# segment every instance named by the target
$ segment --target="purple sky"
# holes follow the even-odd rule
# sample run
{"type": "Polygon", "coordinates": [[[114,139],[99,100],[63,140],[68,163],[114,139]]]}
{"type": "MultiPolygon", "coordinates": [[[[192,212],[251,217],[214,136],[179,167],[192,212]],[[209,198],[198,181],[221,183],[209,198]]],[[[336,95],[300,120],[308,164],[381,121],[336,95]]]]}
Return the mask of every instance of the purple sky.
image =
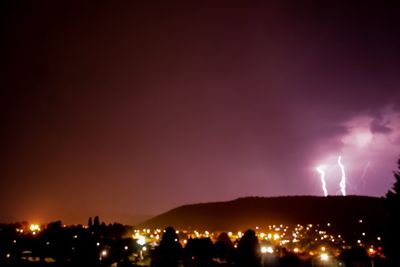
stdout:
{"type": "Polygon", "coordinates": [[[131,224],[138,214],[156,214],[183,204],[227,200],[245,196],[322,195],[320,177],[315,168],[320,165],[326,165],[328,192],[332,195],[339,194],[340,169],[336,162],[341,154],[347,177],[347,194],[383,196],[394,183],[393,171],[400,153],[400,6],[386,2],[334,5],[300,5],[297,1],[255,2],[244,4],[217,1],[219,5],[204,2],[200,5],[165,5],[113,4],[106,0],[103,4],[42,3],[24,1],[4,7],[1,16],[2,33],[1,60],[5,69],[0,86],[1,137],[0,221],[29,220],[43,222],[60,219],[67,223],[85,223],[89,216],[100,215],[106,222],[117,221],[131,224]]]}

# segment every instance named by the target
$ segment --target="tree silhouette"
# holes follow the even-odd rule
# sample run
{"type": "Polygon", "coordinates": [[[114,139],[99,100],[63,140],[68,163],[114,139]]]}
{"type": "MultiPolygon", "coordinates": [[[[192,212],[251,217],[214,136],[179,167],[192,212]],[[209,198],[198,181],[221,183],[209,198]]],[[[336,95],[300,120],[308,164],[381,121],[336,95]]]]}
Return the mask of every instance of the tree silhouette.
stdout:
{"type": "Polygon", "coordinates": [[[178,261],[180,260],[182,252],[182,246],[180,245],[178,236],[175,231],[173,227],[167,227],[164,232],[159,246],[155,250],[152,258],[151,265],[153,267],[178,267],[178,261]]]}
{"type": "Polygon", "coordinates": [[[234,250],[234,246],[227,233],[224,232],[219,235],[215,244],[214,245],[214,256],[221,261],[224,261],[230,263],[233,261],[234,250]]]}
{"type": "Polygon", "coordinates": [[[386,196],[389,202],[393,202],[391,201],[397,202],[399,201],[400,187],[400,160],[399,158],[398,165],[398,170],[394,172],[394,175],[396,180],[392,189],[388,191],[387,195],[386,196]]]}
{"type": "Polygon", "coordinates": [[[387,192],[386,197],[386,201],[388,212],[388,222],[386,235],[385,240],[385,251],[392,266],[400,266],[400,232],[399,228],[400,222],[400,218],[399,214],[400,208],[400,159],[398,162],[398,169],[394,173],[394,174],[396,180],[392,189],[387,192]]]}
{"type": "Polygon", "coordinates": [[[343,251],[340,255],[341,260],[344,262],[345,266],[370,266],[370,260],[367,253],[366,249],[362,247],[354,247],[350,249],[348,249],[343,251]]]}
{"type": "Polygon", "coordinates": [[[93,227],[92,218],[93,217],[89,217],[88,224],[89,229],[91,229],[93,227]]]}
{"type": "Polygon", "coordinates": [[[100,227],[100,221],[98,216],[95,216],[94,218],[94,222],[93,226],[96,230],[97,229],[100,227]]]}
{"type": "Polygon", "coordinates": [[[245,232],[243,236],[238,243],[237,254],[237,266],[244,267],[259,267],[261,263],[260,247],[258,239],[254,231],[249,229],[245,232]]]}
{"type": "Polygon", "coordinates": [[[194,264],[200,266],[209,266],[211,262],[212,256],[213,243],[212,242],[210,238],[197,238],[193,239],[189,239],[185,248],[184,253],[185,251],[185,259],[189,264],[190,265],[194,264]]]}

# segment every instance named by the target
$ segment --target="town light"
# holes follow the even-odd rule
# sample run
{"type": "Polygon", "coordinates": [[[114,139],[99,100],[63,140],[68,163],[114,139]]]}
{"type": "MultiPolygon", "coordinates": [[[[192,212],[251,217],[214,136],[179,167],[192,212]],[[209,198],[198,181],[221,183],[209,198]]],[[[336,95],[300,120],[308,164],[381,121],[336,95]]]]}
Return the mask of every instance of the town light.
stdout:
{"type": "Polygon", "coordinates": [[[328,261],[329,259],[329,255],[327,253],[324,253],[320,254],[320,257],[321,261],[328,261]]]}
{"type": "Polygon", "coordinates": [[[266,253],[273,253],[274,252],[272,247],[268,247],[264,246],[262,247],[261,248],[261,253],[265,254],[266,253]]]}

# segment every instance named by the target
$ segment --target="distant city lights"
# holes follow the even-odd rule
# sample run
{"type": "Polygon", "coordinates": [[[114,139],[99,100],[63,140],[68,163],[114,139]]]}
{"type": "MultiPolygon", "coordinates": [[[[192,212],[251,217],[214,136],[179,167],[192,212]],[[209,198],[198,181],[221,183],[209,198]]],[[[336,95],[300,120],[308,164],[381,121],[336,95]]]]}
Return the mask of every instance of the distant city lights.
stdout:
{"type": "MultiPolygon", "coordinates": [[[[329,222],[330,223],[296,225],[292,226],[280,224],[281,225],[260,225],[255,232],[260,244],[259,252],[264,256],[268,258],[270,254],[280,258],[280,252],[282,248],[297,254],[301,257],[306,257],[313,258],[325,265],[331,262],[340,262],[339,256],[341,252],[354,246],[363,246],[370,257],[383,257],[381,246],[382,237],[365,230],[359,231],[355,239],[345,241],[343,236],[337,233],[333,234],[335,227],[335,223],[329,222]]],[[[155,247],[159,245],[162,238],[163,229],[134,229],[132,228],[128,234],[138,246],[134,246],[130,247],[127,243],[123,244],[119,249],[125,255],[132,255],[128,257],[138,257],[142,260],[149,256],[155,247]]],[[[180,243],[182,247],[185,247],[190,239],[203,238],[209,238],[214,244],[218,239],[221,233],[208,230],[192,230],[181,229],[174,231],[178,237],[173,240],[180,243]]],[[[18,237],[12,241],[15,245],[19,241],[19,237],[26,236],[30,238],[32,233],[39,233],[39,231],[45,231],[47,227],[41,227],[37,224],[28,224],[14,229],[18,237]]],[[[110,255],[113,250],[102,237],[98,237],[98,239],[92,244],[98,248],[98,259],[102,261],[111,259],[110,255]]],[[[245,235],[243,230],[225,232],[236,249],[238,242],[245,235]]],[[[76,251],[74,243],[78,242],[86,237],[80,232],[72,232],[70,237],[73,241],[72,246],[72,251],[76,251]]],[[[47,248],[55,247],[54,243],[46,239],[42,242],[47,248]]],[[[4,253],[3,257],[11,257],[10,253],[4,253]]],[[[34,238],[41,238],[42,234],[37,234],[34,238]]],[[[359,218],[353,222],[359,223],[359,218]]]]}

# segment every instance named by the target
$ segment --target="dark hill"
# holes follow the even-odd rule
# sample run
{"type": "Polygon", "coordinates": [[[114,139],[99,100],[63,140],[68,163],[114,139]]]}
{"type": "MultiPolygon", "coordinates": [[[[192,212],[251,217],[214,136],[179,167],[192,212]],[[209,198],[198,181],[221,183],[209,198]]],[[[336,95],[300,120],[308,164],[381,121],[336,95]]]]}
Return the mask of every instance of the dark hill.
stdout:
{"type": "Polygon", "coordinates": [[[298,223],[303,224],[311,223],[314,224],[324,224],[328,222],[336,226],[337,231],[352,229],[361,218],[364,223],[368,223],[369,227],[376,230],[381,229],[382,221],[385,216],[384,203],[384,199],[380,198],[361,196],[331,196],[327,197],[307,196],[289,196],[287,197],[254,197],[240,198],[232,201],[186,205],[176,208],[155,217],[141,224],[140,227],[161,228],[168,226],[172,226],[178,229],[184,229],[233,230],[252,228],[256,226],[262,226],[276,224],[294,225],[298,223]]]}

